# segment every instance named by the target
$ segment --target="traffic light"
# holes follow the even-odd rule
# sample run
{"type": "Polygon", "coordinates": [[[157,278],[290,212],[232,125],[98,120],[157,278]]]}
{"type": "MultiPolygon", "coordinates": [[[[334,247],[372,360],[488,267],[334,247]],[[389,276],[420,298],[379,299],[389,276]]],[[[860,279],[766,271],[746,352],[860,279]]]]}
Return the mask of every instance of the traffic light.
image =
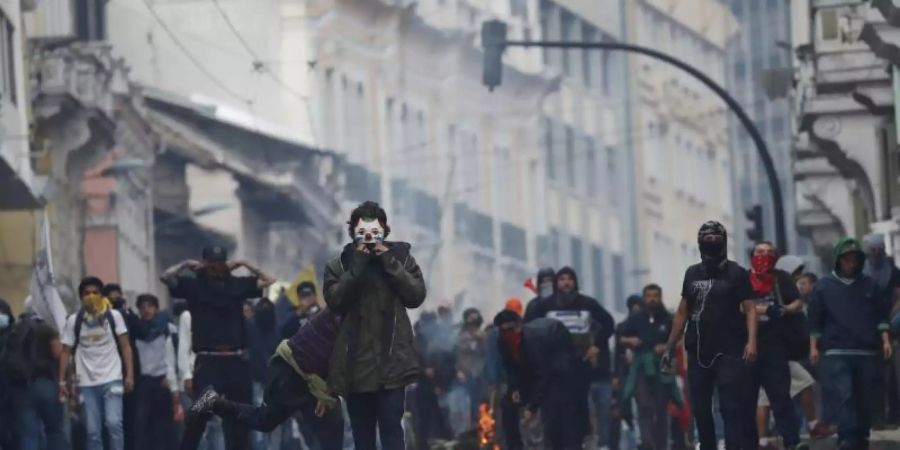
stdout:
{"type": "Polygon", "coordinates": [[[757,242],[763,239],[763,213],[761,205],[756,205],[745,211],[745,214],[749,224],[746,234],[748,238],[751,242],[757,242]]]}
{"type": "Polygon", "coordinates": [[[491,91],[502,83],[502,56],[506,46],[507,26],[504,22],[497,20],[490,20],[483,23],[481,35],[482,46],[484,54],[483,83],[491,91]]]}

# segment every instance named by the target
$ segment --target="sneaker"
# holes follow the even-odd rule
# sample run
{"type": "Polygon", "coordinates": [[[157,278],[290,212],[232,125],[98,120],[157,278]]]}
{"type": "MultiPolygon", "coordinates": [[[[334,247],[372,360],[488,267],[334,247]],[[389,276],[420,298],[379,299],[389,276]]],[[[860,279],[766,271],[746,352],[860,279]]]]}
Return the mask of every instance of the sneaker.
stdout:
{"type": "Polygon", "coordinates": [[[199,397],[190,408],[190,413],[195,416],[212,414],[214,404],[219,398],[219,394],[211,387],[207,387],[199,397]]]}
{"type": "Polygon", "coordinates": [[[825,439],[835,434],[835,431],[828,425],[824,423],[820,422],[809,432],[811,440],[818,440],[825,439]]]}

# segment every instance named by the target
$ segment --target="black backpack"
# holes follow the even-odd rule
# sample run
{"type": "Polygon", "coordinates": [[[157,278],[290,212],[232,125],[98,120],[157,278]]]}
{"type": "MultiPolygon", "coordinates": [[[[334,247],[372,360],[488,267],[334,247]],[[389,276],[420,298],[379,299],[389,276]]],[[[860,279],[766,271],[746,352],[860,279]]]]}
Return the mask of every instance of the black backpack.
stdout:
{"type": "Polygon", "coordinates": [[[20,385],[30,383],[36,369],[34,363],[37,357],[37,344],[35,340],[35,332],[42,322],[37,316],[23,316],[14,326],[6,340],[5,360],[7,369],[12,382],[20,385]]]}

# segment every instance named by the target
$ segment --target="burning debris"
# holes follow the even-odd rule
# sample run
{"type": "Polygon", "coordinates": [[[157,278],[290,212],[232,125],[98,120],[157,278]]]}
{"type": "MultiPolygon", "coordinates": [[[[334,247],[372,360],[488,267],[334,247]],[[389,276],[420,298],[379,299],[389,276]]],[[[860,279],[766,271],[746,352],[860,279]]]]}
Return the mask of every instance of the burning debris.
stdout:
{"type": "Polygon", "coordinates": [[[496,440],[496,422],[493,416],[493,410],[488,403],[482,403],[479,407],[478,432],[480,448],[483,450],[500,450],[500,445],[496,440]]]}

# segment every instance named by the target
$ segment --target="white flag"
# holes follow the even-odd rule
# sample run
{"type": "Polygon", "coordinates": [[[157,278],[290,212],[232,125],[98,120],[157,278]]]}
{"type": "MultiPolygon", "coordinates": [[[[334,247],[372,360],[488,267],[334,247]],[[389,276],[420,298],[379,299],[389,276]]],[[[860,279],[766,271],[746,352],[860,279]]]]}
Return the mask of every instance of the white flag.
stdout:
{"type": "Polygon", "coordinates": [[[66,310],[59,294],[53,282],[51,251],[49,236],[49,221],[45,210],[40,226],[39,234],[39,247],[35,258],[29,298],[25,300],[26,304],[30,305],[31,311],[47,323],[56,328],[57,331],[62,332],[66,317],[66,310]]]}

